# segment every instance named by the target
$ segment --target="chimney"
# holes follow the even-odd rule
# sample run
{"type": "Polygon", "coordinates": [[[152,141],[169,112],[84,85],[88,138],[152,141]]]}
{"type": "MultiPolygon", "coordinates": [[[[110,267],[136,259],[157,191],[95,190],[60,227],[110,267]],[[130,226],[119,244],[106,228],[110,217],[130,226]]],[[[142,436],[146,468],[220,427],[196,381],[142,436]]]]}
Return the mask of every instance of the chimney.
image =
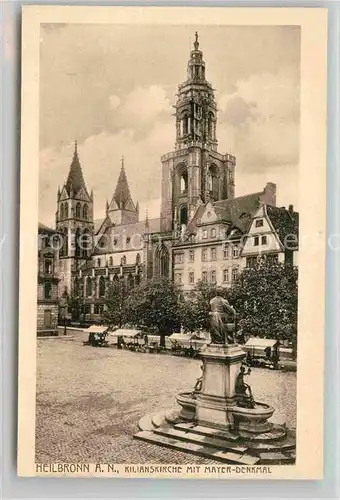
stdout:
{"type": "Polygon", "coordinates": [[[268,182],[265,187],[261,196],[260,199],[261,202],[267,205],[274,206],[276,206],[276,184],[271,182],[268,182]]]}
{"type": "Polygon", "coordinates": [[[291,203],[288,208],[288,211],[290,215],[293,215],[294,209],[294,207],[291,203]]]}

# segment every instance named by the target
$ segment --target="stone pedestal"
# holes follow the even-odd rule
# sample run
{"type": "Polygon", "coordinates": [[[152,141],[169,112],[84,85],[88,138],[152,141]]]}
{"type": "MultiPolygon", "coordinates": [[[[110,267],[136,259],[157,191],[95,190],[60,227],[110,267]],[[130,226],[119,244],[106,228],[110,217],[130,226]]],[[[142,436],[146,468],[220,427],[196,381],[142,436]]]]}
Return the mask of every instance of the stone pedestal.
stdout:
{"type": "Polygon", "coordinates": [[[244,405],[243,395],[235,395],[236,380],[242,363],[246,355],[238,345],[210,344],[201,354],[204,365],[201,391],[185,392],[178,394],[176,398],[181,410],[173,410],[160,414],[142,417],[139,423],[139,431],[134,437],[142,441],[201,456],[213,461],[250,466],[257,464],[295,464],[295,433],[282,426],[268,422],[275,409],[264,403],[253,401],[251,407],[244,405]]]}
{"type": "Polygon", "coordinates": [[[228,421],[228,413],[227,408],[236,405],[235,387],[236,379],[240,371],[240,367],[246,355],[242,349],[236,344],[210,344],[201,354],[202,359],[204,366],[204,373],[201,393],[197,394],[196,413],[195,420],[203,425],[207,424],[225,428],[231,427],[232,423],[228,421]]]}

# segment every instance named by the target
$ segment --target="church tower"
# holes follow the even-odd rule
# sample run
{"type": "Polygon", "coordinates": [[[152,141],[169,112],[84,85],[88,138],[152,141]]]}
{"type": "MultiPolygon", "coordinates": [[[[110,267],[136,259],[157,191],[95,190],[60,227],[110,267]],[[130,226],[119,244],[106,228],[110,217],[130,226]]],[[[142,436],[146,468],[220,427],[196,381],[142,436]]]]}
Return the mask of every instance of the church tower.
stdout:
{"type": "Polygon", "coordinates": [[[124,158],[121,159],[121,168],[117,184],[110,203],[106,209],[107,215],[113,224],[118,225],[134,223],[139,221],[139,210],[138,201],[135,206],[131,196],[126,173],[124,163],[124,158]]]}
{"type": "Polygon", "coordinates": [[[61,191],[58,188],[57,200],[56,223],[56,228],[63,236],[63,244],[59,251],[60,273],[61,277],[60,288],[62,294],[66,287],[69,294],[71,290],[71,273],[77,269],[81,263],[90,257],[92,249],[93,227],[93,191],[89,195],[84,179],[78,153],[77,140],[76,142],[73,157],[66,182],[61,191]]]}
{"type": "Polygon", "coordinates": [[[196,31],[194,46],[191,52],[187,68],[187,78],[178,88],[177,101],[175,106],[176,128],[176,142],[174,151],[162,156],[162,192],[161,215],[161,231],[169,231],[182,227],[193,217],[199,205],[210,200],[215,201],[234,198],[235,173],[234,172],[236,161],[235,157],[229,154],[223,155],[217,151],[218,144],[216,131],[217,117],[217,108],[213,89],[211,85],[206,79],[206,70],[202,52],[199,48],[198,34],[196,31]]]}

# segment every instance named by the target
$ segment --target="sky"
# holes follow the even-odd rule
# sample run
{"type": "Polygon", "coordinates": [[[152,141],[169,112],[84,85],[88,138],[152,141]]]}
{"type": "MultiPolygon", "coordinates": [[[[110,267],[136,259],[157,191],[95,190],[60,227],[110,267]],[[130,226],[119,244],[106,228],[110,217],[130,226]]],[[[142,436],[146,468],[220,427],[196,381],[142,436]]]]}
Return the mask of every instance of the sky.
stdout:
{"type": "Polygon", "coordinates": [[[78,152],[85,180],[89,190],[93,189],[95,218],[104,217],[106,198],[110,201],[116,185],[123,155],[132,196],[140,205],[141,220],[147,208],[150,217],[159,217],[161,176],[161,155],[173,150],[175,139],[175,120],[173,116],[178,84],[186,80],[186,70],[195,30],[199,32],[200,45],[206,65],[206,76],[214,88],[219,111],[217,129],[220,153],[233,153],[236,157],[236,196],[262,190],[267,182],[275,182],[277,186],[277,202],[278,206],[298,205],[299,130],[300,126],[300,28],[295,26],[276,27],[200,26],[143,26],[64,24],[46,24],[41,26],[40,55],[40,152],[39,179],[39,221],[54,227],[57,191],[66,180],[74,149],[74,141],[78,140],[78,152]]]}

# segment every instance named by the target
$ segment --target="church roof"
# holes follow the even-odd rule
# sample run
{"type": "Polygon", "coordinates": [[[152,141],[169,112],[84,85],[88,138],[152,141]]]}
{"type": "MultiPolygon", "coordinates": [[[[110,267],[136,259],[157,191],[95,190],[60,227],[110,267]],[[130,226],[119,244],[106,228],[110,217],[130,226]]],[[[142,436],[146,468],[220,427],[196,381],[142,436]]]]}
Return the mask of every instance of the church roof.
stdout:
{"type": "Polygon", "coordinates": [[[75,143],[75,149],[68,176],[66,183],[66,188],[69,195],[72,189],[74,194],[77,194],[81,188],[84,188],[87,193],[87,191],[79,159],[77,148],[77,140],[75,143]]]}
{"type": "Polygon", "coordinates": [[[54,229],[40,222],[38,224],[38,232],[53,233],[55,233],[58,232],[54,229]]]}
{"type": "MultiPolygon", "coordinates": [[[[97,243],[94,251],[94,255],[103,254],[114,252],[121,252],[125,250],[140,250],[143,245],[143,237],[146,232],[145,227],[145,221],[142,221],[134,223],[126,224],[115,226],[110,226],[103,234],[97,243]],[[101,244],[101,239],[105,245],[102,248],[101,244]]],[[[160,231],[160,218],[155,219],[149,219],[148,222],[149,226],[148,231],[150,233],[160,231]]]]}
{"type": "Polygon", "coordinates": [[[94,222],[94,234],[98,234],[97,233],[100,229],[102,225],[105,220],[105,218],[101,218],[99,219],[95,219],[94,222]]]}

